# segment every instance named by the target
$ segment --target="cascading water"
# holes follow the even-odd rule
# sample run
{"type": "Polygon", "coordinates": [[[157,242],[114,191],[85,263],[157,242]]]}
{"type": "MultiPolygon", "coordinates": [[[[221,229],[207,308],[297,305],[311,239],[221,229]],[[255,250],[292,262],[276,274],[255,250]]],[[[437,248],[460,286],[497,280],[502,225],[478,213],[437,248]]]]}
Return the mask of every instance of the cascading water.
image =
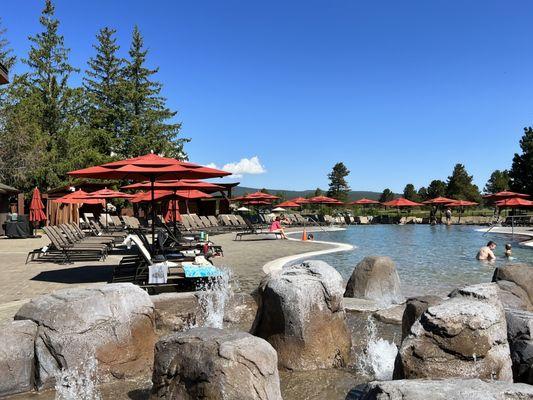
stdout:
{"type": "Polygon", "coordinates": [[[83,365],[78,368],[68,369],[68,368],[61,370],[56,379],[55,392],[56,390],[56,400],[101,400],[102,398],[98,388],[97,369],[97,360],[94,358],[89,358],[83,365]]]}
{"type": "Polygon", "coordinates": [[[198,300],[203,313],[201,326],[219,328],[223,328],[224,322],[224,314],[226,305],[233,295],[233,291],[230,283],[231,275],[229,268],[219,268],[222,272],[220,276],[201,287],[198,293],[198,300]]]}
{"type": "Polygon", "coordinates": [[[363,354],[358,358],[357,367],[362,373],[369,376],[375,380],[391,380],[393,373],[395,360],[398,350],[397,346],[393,343],[377,337],[377,329],[373,317],[369,316],[367,320],[368,342],[363,354]]]}

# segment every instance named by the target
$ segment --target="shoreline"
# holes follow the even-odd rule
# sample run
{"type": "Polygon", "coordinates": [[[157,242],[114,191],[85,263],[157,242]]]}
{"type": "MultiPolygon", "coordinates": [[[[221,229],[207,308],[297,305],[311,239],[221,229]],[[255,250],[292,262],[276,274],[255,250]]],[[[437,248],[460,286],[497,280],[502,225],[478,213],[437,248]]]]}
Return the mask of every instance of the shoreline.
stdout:
{"type": "MultiPolygon", "coordinates": [[[[300,253],[278,258],[268,262],[261,268],[266,275],[281,270],[286,265],[291,262],[307,259],[311,257],[332,253],[352,250],[356,248],[356,246],[344,243],[313,240],[309,243],[316,243],[328,245],[330,248],[319,250],[300,253]]],[[[327,231],[335,231],[344,230],[347,228],[335,228],[333,227],[328,229],[306,229],[306,233],[311,233],[327,231]]],[[[288,235],[301,234],[304,230],[297,230],[295,231],[288,232],[288,235]]],[[[299,242],[305,242],[300,239],[289,237],[289,240],[299,242]]]]}

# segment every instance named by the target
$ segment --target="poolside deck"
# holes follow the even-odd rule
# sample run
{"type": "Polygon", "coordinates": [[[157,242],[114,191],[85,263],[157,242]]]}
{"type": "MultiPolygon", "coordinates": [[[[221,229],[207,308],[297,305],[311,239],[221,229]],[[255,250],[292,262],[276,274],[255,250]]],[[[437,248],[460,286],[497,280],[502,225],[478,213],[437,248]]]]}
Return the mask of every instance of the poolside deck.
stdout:
{"type": "MultiPolygon", "coordinates": [[[[77,262],[65,265],[35,262],[25,265],[26,256],[29,251],[48,244],[48,239],[44,237],[35,239],[0,239],[0,253],[2,276],[0,283],[0,323],[7,319],[11,319],[20,306],[36,296],[64,288],[97,286],[107,282],[112,277],[112,266],[118,264],[123,254],[112,254],[104,261],[77,262]]],[[[322,243],[304,242],[289,240],[253,240],[255,237],[247,237],[251,240],[233,241],[234,232],[213,237],[213,241],[223,247],[225,256],[214,260],[216,266],[227,266],[231,271],[234,279],[238,282],[240,291],[250,292],[256,288],[264,274],[262,267],[268,262],[281,257],[308,252],[329,249],[330,245],[322,243]]]]}

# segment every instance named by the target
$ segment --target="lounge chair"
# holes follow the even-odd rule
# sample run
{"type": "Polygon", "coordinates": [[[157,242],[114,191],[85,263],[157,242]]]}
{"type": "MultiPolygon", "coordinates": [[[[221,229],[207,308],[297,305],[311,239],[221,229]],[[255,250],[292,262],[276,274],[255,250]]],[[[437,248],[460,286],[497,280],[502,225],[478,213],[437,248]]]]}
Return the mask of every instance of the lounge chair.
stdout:
{"type": "Polygon", "coordinates": [[[57,231],[51,227],[44,227],[43,230],[49,239],[54,250],[62,254],[61,263],[70,262],[81,260],[101,260],[106,258],[107,254],[107,247],[105,246],[98,247],[88,246],[84,244],[69,244],[62,235],[57,233],[57,231]]]}
{"type": "Polygon", "coordinates": [[[271,232],[263,228],[254,226],[249,220],[245,219],[244,220],[247,226],[247,231],[240,231],[236,233],[234,240],[242,240],[242,236],[254,235],[258,235],[263,236],[266,240],[267,236],[273,237],[271,236],[273,235],[275,239],[282,238],[282,234],[279,232],[271,232]]]}

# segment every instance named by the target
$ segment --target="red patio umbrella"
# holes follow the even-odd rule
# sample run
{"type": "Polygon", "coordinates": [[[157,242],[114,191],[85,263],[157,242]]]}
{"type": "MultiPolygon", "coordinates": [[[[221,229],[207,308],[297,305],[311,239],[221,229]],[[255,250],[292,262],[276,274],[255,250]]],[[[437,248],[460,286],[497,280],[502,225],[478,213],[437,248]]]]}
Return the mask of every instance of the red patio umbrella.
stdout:
{"type": "Polygon", "coordinates": [[[463,212],[465,207],[475,206],[479,204],[476,202],[469,201],[463,200],[453,200],[455,201],[449,203],[444,206],[449,207],[456,207],[460,208],[459,215],[459,223],[461,219],[461,215],[463,212]]]}
{"type": "Polygon", "coordinates": [[[524,208],[533,207],[533,201],[527,200],[523,198],[519,197],[513,197],[515,198],[510,198],[501,200],[496,202],[495,205],[499,207],[505,208],[524,208]]]}
{"type": "Polygon", "coordinates": [[[381,203],[385,206],[392,207],[411,207],[422,206],[422,204],[420,203],[414,202],[409,200],[402,197],[391,200],[392,201],[381,203]]]}
{"type": "Polygon", "coordinates": [[[75,191],[65,195],[57,199],[53,200],[53,202],[63,204],[100,204],[104,205],[106,201],[99,199],[91,198],[87,198],[88,193],[80,189],[80,190],[75,191]]]}
{"type": "Polygon", "coordinates": [[[440,205],[445,204],[452,203],[457,200],[449,198],[447,198],[440,196],[429,200],[423,201],[422,204],[431,205],[440,205]]]}
{"type": "Polygon", "coordinates": [[[531,196],[527,194],[518,193],[510,191],[502,191],[492,194],[484,195],[483,198],[491,200],[501,200],[507,198],[517,198],[515,197],[524,198],[528,198],[531,196]]]}
{"type": "Polygon", "coordinates": [[[234,201],[245,202],[249,200],[253,200],[268,201],[272,202],[279,199],[279,197],[277,196],[266,193],[260,192],[256,192],[243,196],[236,197],[230,200],[234,201]]]}
{"type": "Polygon", "coordinates": [[[325,196],[316,196],[306,200],[307,205],[308,204],[314,204],[333,205],[343,205],[345,204],[336,199],[325,196]]]}
{"type": "MultiPolygon", "coordinates": [[[[159,180],[154,183],[154,188],[159,189],[187,190],[191,189],[195,189],[200,190],[204,192],[215,192],[226,188],[223,186],[212,183],[199,180],[188,180],[184,179],[182,180],[159,180]]],[[[152,184],[148,181],[123,186],[120,188],[125,189],[141,189],[150,188],[152,184]]]]}
{"type": "Polygon", "coordinates": [[[87,193],[83,196],[76,197],[81,200],[101,200],[105,203],[103,203],[106,225],[105,223],[106,229],[108,224],[107,211],[107,199],[118,198],[130,199],[134,196],[122,192],[116,191],[106,188],[93,192],[87,193]]]}
{"type": "Polygon", "coordinates": [[[295,203],[297,202],[290,201],[286,201],[277,205],[277,207],[288,208],[296,208],[301,207],[301,204],[295,203]]]}
{"type": "Polygon", "coordinates": [[[31,222],[38,223],[47,219],[44,210],[44,205],[41,199],[41,195],[39,189],[35,187],[30,205],[30,212],[29,219],[31,222]]]}
{"type": "MultiPolygon", "coordinates": [[[[211,198],[211,195],[198,190],[155,190],[154,193],[154,199],[157,201],[163,200],[171,197],[175,197],[179,199],[192,199],[211,198]]],[[[141,192],[134,195],[132,199],[132,203],[147,202],[151,201],[152,197],[152,193],[150,191],[141,192]]]]}
{"type": "Polygon", "coordinates": [[[298,198],[290,199],[289,201],[299,204],[305,204],[307,201],[307,199],[302,197],[296,197],[298,198]]]}
{"type": "Polygon", "coordinates": [[[168,202],[167,211],[164,217],[164,218],[167,223],[172,221],[176,224],[176,221],[181,221],[181,215],[179,211],[179,207],[177,205],[175,201],[170,201],[168,202]]]}
{"type": "Polygon", "coordinates": [[[348,203],[350,205],[371,205],[380,204],[380,202],[375,200],[364,198],[348,203]]]}
{"type": "MultiPolygon", "coordinates": [[[[182,161],[172,158],[162,157],[151,153],[146,155],[104,164],[103,165],[69,172],[70,176],[98,179],[108,179],[131,180],[142,181],[146,180],[150,181],[150,192],[153,194],[155,190],[154,185],[156,180],[173,179],[199,179],[228,176],[232,174],[225,171],[220,170],[182,161]]],[[[155,243],[155,201],[152,194],[152,243],[155,243]]]]}

